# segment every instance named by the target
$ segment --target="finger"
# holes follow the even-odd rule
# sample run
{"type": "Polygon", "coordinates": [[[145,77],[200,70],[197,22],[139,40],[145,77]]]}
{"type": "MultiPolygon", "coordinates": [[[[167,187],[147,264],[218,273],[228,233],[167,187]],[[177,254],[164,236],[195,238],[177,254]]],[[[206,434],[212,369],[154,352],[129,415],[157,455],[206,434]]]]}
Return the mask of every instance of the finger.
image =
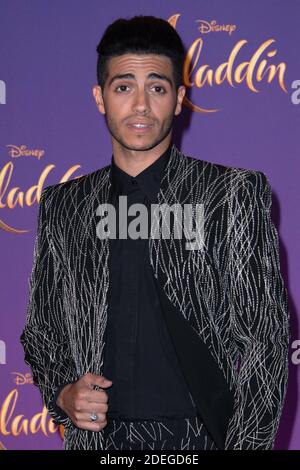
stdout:
{"type": "Polygon", "coordinates": [[[106,413],[100,412],[102,411],[96,410],[94,409],[92,412],[90,411],[85,414],[86,420],[90,422],[90,423],[97,422],[102,422],[106,421],[106,413]],[[92,422],[90,418],[92,413],[94,413],[98,416],[97,420],[92,422]]]}
{"type": "Polygon", "coordinates": [[[93,389],[98,392],[103,392],[104,390],[104,388],[103,388],[98,385],[93,385],[93,389]]]}
{"type": "Polygon", "coordinates": [[[87,400],[88,402],[103,403],[107,403],[108,401],[108,393],[103,390],[99,391],[93,390],[87,394],[87,400]]]}
{"type": "Polygon", "coordinates": [[[82,402],[81,406],[75,410],[75,417],[78,419],[84,419],[88,414],[89,418],[92,412],[93,412],[97,414],[102,413],[107,413],[108,409],[108,404],[104,402],[98,403],[100,402],[92,402],[84,401],[86,402],[82,402]]]}
{"type": "Polygon", "coordinates": [[[97,386],[103,388],[101,387],[106,388],[112,385],[113,382],[105,377],[101,375],[92,374],[88,374],[86,378],[91,387],[97,386]]]}
{"type": "Polygon", "coordinates": [[[106,414],[108,411],[108,405],[104,403],[98,403],[92,402],[88,404],[88,407],[81,410],[82,412],[87,414],[90,416],[91,413],[94,412],[98,415],[102,413],[102,414],[106,414]]]}

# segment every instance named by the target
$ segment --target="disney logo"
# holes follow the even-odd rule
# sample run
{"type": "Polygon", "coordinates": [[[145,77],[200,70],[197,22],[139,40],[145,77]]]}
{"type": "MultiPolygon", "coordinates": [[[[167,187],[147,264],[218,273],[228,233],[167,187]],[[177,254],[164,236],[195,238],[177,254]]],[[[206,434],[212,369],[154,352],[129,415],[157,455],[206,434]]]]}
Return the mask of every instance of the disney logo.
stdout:
{"type": "Polygon", "coordinates": [[[12,372],[12,374],[16,376],[14,379],[14,383],[17,383],[15,384],[20,385],[33,384],[33,380],[31,375],[30,373],[22,374],[18,372],[12,372]]]}
{"type": "Polygon", "coordinates": [[[38,158],[39,160],[45,153],[45,151],[40,149],[28,149],[26,145],[24,145],[18,146],[10,144],[5,145],[10,149],[8,153],[12,158],[16,158],[24,156],[33,156],[38,158]]]}
{"type": "Polygon", "coordinates": [[[237,26],[232,24],[222,25],[217,24],[217,20],[213,20],[209,22],[204,20],[197,20],[195,21],[199,23],[198,29],[201,34],[204,34],[212,32],[223,32],[221,31],[228,32],[230,36],[237,28],[237,26]]]}

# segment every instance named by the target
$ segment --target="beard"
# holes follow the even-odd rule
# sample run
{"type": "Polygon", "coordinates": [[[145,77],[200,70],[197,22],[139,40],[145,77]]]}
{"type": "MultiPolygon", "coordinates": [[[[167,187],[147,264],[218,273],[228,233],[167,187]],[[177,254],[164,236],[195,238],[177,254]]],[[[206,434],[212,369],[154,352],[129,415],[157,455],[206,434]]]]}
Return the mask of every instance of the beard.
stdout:
{"type": "Polygon", "coordinates": [[[174,117],[174,113],[170,114],[164,122],[159,132],[150,139],[150,142],[144,143],[142,139],[140,144],[127,142],[127,137],[121,132],[120,127],[117,122],[106,113],[104,116],[107,127],[112,137],[118,142],[120,146],[125,148],[129,150],[140,151],[144,151],[149,150],[155,147],[167,137],[172,130],[174,117]]]}

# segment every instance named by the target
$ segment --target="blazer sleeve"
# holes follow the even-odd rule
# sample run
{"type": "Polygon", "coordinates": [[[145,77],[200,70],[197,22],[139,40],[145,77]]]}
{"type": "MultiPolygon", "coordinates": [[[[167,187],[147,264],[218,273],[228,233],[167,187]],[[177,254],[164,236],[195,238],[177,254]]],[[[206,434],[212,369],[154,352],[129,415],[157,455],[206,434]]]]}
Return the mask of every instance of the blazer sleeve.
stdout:
{"type": "Polygon", "coordinates": [[[264,173],[257,171],[242,177],[233,189],[234,200],[230,209],[230,221],[231,227],[229,264],[231,325],[234,343],[239,353],[240,359],[237,384],[234,390],[234,411],[229,423],[224,449],[272,449],[278,428],[286,393],[288,377],[288,353],[290,337],[288,295],[280,270],[278,233],[271,219],[272,194],[269,182],[264,173]]]}
{"type": "Polygon", "coordinates": [[[47,409],[56,424],[63,424],[66,428],[73,424],[70,418],[56,405],[57,393],[63,385],[77,380],[75,369],[71,356],[69,341],[65,334],[63,318],[62,271],[47,224],[46,211],[46,204],[48,193],[51,187],[47,187],[42,193],[40,200],[38,216],[38,228],[34,246],[33,265],[29,283],[29,301],[27,307],[27,315],[25,325],[20,338],[25,353],[24,360],[31,368],[34,385],[38,386],[47,409]]]}

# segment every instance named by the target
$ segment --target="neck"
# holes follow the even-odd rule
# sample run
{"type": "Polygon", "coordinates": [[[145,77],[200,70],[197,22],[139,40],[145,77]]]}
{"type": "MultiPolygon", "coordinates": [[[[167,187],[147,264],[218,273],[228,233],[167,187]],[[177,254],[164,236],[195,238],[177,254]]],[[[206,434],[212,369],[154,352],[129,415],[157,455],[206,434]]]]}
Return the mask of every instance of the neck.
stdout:
{"type": "Polygon", "coordinates": [[[149,150],[139,150],[141,151],[127,149],[118,145],[119,146],[113,145],[113,151],[114,161],[116,165],[128,174],[134,177],[144,170],[160,157],[167,149],[171,142],[171,136],[167,141],[165,140],[155,147],[149,150]]]}

